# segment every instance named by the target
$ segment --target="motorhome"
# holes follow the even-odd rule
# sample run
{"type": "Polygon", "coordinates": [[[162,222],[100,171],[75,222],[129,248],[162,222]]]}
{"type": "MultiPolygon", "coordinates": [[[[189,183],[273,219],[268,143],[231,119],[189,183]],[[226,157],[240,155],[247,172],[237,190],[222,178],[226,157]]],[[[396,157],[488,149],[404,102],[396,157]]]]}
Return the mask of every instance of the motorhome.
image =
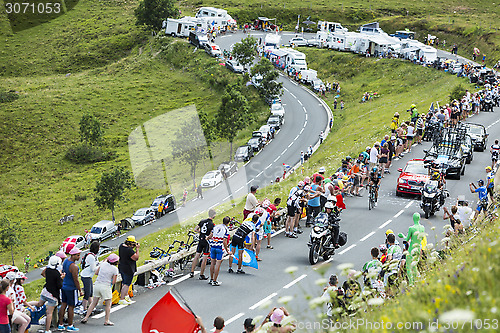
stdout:
{"type": "Polygon", "coordinates": [[[223,27],[229,25],[233,23],[236,24],[236,21],[228,14],[226,10],[212,7],[201,7],[195,16],[197,18],[202,18],[207,20],[208,24],[215,26],[219,26],[223,27]]]}
{"type": "Polygon", "coordinates": [[[301,82],[308,84],[312,84],[314,80],[317,80],[317,71],[312,69],[307,69],[309,70],[302,70],[300,73],[300,78],[301,82]]]}
{"type": "Polygon", "coordinates": [[[329,33],[326,40],[324,44],[325,47],[341,51],[353,51],[356,41],[359,37],[359,34],[352,32],[346,32],[348,33],[340,32],[336,32],[334,33],[329,33]]]}
{"type": "Polygon", "coordinates": [[[424,44],[416,40],[408,39],[403,41],[401,48],[401,53],[404,58],[411,60],[416,56],[419,59],[424,59],[424,62],[429,64],[434,62],[437,58],[437,50],[433,47],[424,44]]]}
{"type": "Polygon", "coordinates": [[[286,55],[288,54],[288,50],[290,50],[291,49],[287,49],[281,48],[283,49],[275,49],[271,50],[269,55],[269,59],[273,64],[279,68],[284,69],[286,65],[286,55]]]}
{"type": "Polygon", "coordinates": [[[280,47],[281,37],[280,35],[272,33],[270,33],[265,36],[264,45],[264,50],[265,52],[269,52],[280,47]]]}
{"type": "Polygon", "coordinates": [[[184,17],[180,19],[167,18],[164,22],[165,34],[170,35],[176,37],[188,37],[191,31],[206,32],[207,26],[206,21],[204,20],[197,19],[193,17],[184,17]]]}
{"type": "Polygon", "coordinates": [[[305,54],[296,50],[290,49],[286,49],[287,53],[285,56],[285,60],[286,66],[293,68],[297,71],[307,70],[307,67],[306,58],[305,54]]]}
{"type": "Polygon", "coordinates": [[[324,21],[318,21],[318,31],[329,33],[338,32],[344,32],[344,33],[348,32],[348,29],[344,28],[340,23],[324,21]]]}

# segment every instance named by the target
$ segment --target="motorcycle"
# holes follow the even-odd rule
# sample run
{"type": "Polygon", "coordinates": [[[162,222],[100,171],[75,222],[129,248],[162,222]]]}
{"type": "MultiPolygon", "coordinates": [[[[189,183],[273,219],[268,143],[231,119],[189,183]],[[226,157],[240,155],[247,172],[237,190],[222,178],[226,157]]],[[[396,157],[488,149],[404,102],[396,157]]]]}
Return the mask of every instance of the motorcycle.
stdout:
{"type": "Polygon", "coordinates": [[[449,196],[449,193],[445,190],[439,189],[439,185],[438,181],[434,180],[429,180],[424,184],[421,194],[421,208],[423,209],[426,220],[427,219],[441,208],[444,204],[445,200],[445,196],[449,196]]]}
{"type": "Polygon", "coordinates": [[[486,112],[493,112],[493,108],[494,104],[493,99],[492,100],[491,96],[487,96],[484,98],[483,105],[483,110],[486,112]]]}
{"type": "MultiPolygon", "coordinates": [[[[329,219],[328,214],[322,212],[318,214],[314,221],[314,225],[311,229],[310,236],[310,240],[308,244],[309,250],[309,261],[311,265],[317,264],[321,255],[326,262],[335,252],[335,244],[333,244],[332,233],[329,227],[329,219]]],[[[339,245],[344,246],[347,241],[347,234],[344,232],[339,232],[339,245]]],[[[334,219],[333,223],[337,223],[341,220],[338,218],[339,212],[334,215],[334,219]]]]}

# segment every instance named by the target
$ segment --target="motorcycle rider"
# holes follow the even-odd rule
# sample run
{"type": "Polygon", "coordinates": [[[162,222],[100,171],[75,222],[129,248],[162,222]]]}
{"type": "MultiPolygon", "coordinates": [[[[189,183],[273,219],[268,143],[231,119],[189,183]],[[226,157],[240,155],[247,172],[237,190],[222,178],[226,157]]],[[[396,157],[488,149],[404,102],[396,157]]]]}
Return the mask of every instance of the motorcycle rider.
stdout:
{"type": "Polygon", "coordinates": [[[499,140],[495,140],[495,144],[490,147],[491,158],[492,162],[492,167],[491,165],[492,169],[498,160],[500,153],[500,149],[499,140]]]}
{"type": "Polygon", "coordinates": [[[325,205],[325,211],[328,216],[328,227],[331,231],[332,243],[336,249],[340,247],[338,243],[339,237],[340,227],[339,223],[340,219],[338,217],[337,213],[335,212],[333,203],[329,200],[325,205]]]}
{"type": "Polygon", "coordinates": [[[375,186],[375,206],[378,200],[378,191],[382,175],[379,168],[376,166],[374,166],[370,172],[369,177],[369,186],[375,186]]]}

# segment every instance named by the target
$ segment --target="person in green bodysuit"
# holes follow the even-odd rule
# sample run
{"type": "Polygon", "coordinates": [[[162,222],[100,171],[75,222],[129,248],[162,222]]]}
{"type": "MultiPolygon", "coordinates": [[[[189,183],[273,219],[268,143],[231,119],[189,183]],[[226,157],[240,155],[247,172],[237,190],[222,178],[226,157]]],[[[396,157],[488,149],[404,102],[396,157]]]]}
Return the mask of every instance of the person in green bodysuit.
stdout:
{"type": "Polygon", "coordinates": [[[421,243],[425,235],[425,227],[420,224],[420,214],[416,212],[413,215],[413,219],[414,225],[409,227],[407,237],[403,233],[399,233],[399,237],[403,238],[407,241],[410,241],[409,248],[409,252],[406,258],[406,267],[408,278],[410,285],[413,285],[415,276],[417,271],[416,268],[417,265],[412,265],[413,261],[417,263],[420,257],[421,247],[421,243]],[[413,250],[418,249],[415,251],[413,250]]]}

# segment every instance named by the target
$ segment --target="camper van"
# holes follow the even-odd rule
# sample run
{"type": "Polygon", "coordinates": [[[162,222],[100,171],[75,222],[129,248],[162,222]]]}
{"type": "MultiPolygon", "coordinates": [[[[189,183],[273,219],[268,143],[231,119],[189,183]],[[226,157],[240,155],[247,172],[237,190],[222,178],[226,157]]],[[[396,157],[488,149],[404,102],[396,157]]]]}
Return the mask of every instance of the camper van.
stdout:
{"type": "Polygon", "coordinates": [[[295,69],[297,71],[307,70],[307,67],[306,58],[305,54],[296,50],[290,49],[286,49],[287,53],[285,56],[285,61],[286,65],[290,67],[295,69]]]}
{"type": "Polygon", "coordinates": [[[300,79],[302,83],[304,83],[312,85],[313,81],[318,79],[317,76],[317,71],[315,70],[310,69],[306,70],[302,70],[300,73],[300,79]]]}
{"type": "Polygon", "coordinates": [[[169,18],[164,22],[165,28],[165,34],[170,35],[174,37],[188,37],[191,31],[195,31],[202,27],[202,22],[192,17],[184,17],[180,19],[169,18]]]}
{"type": "Polygon", "coordinates": [[[234,20],[227,12],[226,10],[212,7],[201,7],[195,16],[197,18],[206,19],[208,24],[212,26],[219,26],[224,27],[231,24],[234,20]]]}
{"type": "Polygon", "coordinates": [[[281,36],[271,33],[272,34],[267,34],[265,37],[264,51],[267,52],[271,51],[274,49],[278,49],[280,45],[281,41],[281,36]]]}
{"type": "Polygon", "coordinates": [[[281,48],[283,49],[275,49],[271,50],[269,56],[269,60],[277,67],[281,69],[284,69],[286,65],[286,56],[288,52],[289,49],[281,48]]]}
{"type": "Polygon", "coordinates": [[[348,29],[342,27],[340,23],[324,21],[318,21],[318,31],[329,33],[336,32],[342,32],[347,33],[348,29]]]}

